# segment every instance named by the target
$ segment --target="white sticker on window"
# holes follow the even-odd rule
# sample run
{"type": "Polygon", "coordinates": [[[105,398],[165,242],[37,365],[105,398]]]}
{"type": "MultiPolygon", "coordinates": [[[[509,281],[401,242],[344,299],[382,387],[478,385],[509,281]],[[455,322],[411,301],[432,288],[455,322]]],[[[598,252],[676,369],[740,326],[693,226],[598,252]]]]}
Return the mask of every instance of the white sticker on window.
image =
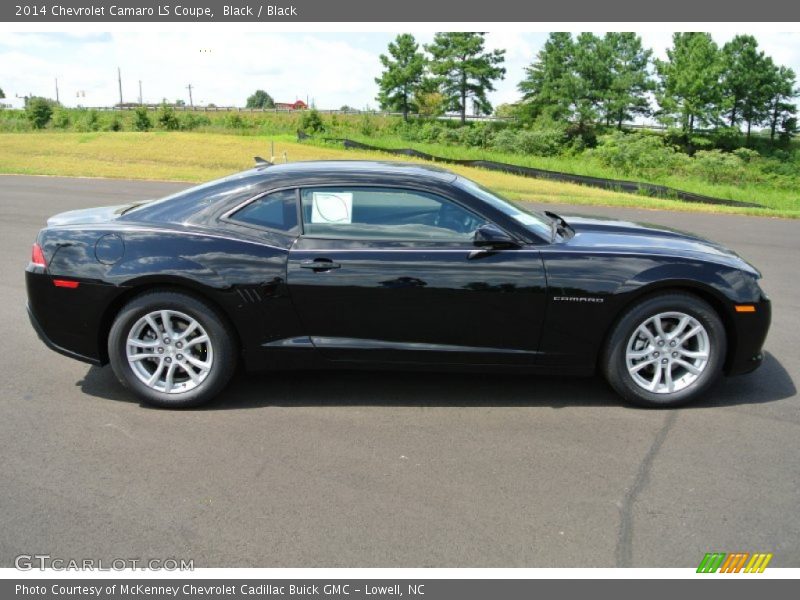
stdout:
{"type": "Polygon", "coordinates": [[[352,223],[352,214],[353,196],[352,192],[312,192],[312,202],[311,223],[344,224],[352,223]]]}

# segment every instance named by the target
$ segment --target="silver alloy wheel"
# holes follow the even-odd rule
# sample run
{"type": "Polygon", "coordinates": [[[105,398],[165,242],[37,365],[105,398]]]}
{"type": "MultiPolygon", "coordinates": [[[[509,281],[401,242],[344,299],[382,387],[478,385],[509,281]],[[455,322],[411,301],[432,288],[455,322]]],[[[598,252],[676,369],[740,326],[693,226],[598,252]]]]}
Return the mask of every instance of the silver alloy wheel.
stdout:
{"type": "Polygon", "coordinates": [[[626,347],[626,366],[631,377],[638,386],[652,393],[665,394],[677,392],[686,388],[698,379],[708,364],[711,348],[709,336],[704,326],[696,318],[681,312],[663,312],[650,317],[640,324],[632,334],[626,347]]]}
{"type": "Polygon", "coordinates": [[[173,310],[160,310],[151,312],[137,320],[129,332],[126,343],[126,353],[128,362],[133,372],[147,387],[163,393],[174,394],[186,392],[197,387],[208,377],[213,364],[213,348],[208,334],[199,322],[185,313],[173,310]]]}

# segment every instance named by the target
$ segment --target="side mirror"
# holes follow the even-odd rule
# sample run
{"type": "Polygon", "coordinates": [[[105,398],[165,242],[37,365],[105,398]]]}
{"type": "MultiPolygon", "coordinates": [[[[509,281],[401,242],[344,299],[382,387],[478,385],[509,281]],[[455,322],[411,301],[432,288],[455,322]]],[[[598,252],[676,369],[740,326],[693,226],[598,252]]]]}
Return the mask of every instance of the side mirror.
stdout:
{"type": "Polygon", "coordinates": [[[501,249],[518,247],[518,243],[507,233],[493,224],[484,224],[474,231],[473,244],[478,247],[501,249]]]}

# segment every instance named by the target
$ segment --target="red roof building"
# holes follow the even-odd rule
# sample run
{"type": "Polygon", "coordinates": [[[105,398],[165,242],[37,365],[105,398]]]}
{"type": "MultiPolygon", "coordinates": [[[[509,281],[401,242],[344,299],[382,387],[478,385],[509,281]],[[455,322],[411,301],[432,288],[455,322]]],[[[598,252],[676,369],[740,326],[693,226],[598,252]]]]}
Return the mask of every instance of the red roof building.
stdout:
{"type": "Polygon", "coordinates": [[[293,103],[277,102],[275,104],[275,108],[281,110],[305,110],[309,107],[301,100],[297,100],[293,103]]]}

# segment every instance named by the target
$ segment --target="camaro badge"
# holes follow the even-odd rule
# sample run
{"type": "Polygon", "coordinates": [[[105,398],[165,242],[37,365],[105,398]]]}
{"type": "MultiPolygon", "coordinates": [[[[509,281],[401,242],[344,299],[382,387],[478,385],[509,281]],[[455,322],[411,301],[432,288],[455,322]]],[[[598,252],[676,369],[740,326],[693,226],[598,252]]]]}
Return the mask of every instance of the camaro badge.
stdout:
{"type": "Polygon", "coordinates": [[[604,303],[604,298],[593,297],[583,296],[556,296],[552,299],[555,301],[576,302],[581,303],[604,303]]]}

